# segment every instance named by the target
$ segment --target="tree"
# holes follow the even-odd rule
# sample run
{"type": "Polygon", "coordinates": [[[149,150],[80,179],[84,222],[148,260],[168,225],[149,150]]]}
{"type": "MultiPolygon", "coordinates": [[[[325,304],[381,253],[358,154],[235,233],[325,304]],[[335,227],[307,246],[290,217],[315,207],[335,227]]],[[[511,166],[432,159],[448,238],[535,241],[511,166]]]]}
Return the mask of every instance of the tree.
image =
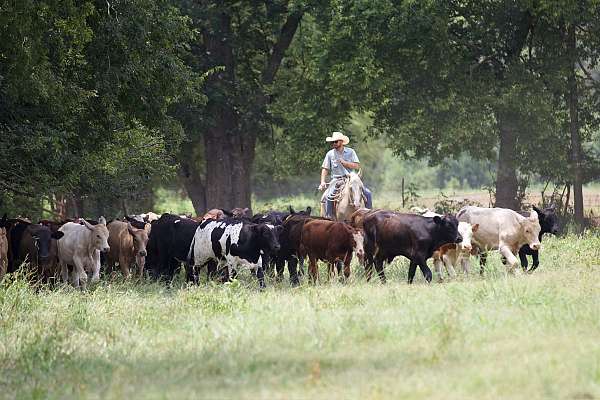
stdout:
{"type": "Polygon", "coordinates": [[[201,213],[208,207],[251,206],[251,175],[257,139],[269,132],[271,119],[266,109],[271,100],[270,91],[275,81],[286,52],[309,5],[299,2],[275,1],[253,4],[244,2],[228,3],[213,1],[181,1],[182,9],[194,20],[194,27],[200,34],[197,41],[193,44],[188,63],[196,72],[214,71],[206,80],[203,91],[207,98],[206,106],[192,106],[183,102],[176,111],[186,129],[187,139],[180,152],[181,167],[185,185],[197,212],[201,213]],[[201,153],[203,157],[201,163],[193,161],[201,153]]]}
{"type": "Polygon", "coordinates": [[[70,213],[83,215],[82,199],[96,198],[97,211],[121,210],[121,203],[147,190],[153,181],[149,177],[167,175],[174,160],[170,157],[171,149],[178,146],[179,124],[167,115],[169,105],[194,92],[188,89],[201,82],[183,62],[185,47],[193,35],[186,18],[170,2],[142,0],[105,2],[100,0],[81,2],[45,2],[25,1],[8,3],[0,13],[1,30],[0,57],[0,103],[3,111],[0,115],[0,196],[20,210],[14,196],[33,199],[38,207],[25,211],[39,215],[43,203],[73,198],[78,206],[70,213]]]}

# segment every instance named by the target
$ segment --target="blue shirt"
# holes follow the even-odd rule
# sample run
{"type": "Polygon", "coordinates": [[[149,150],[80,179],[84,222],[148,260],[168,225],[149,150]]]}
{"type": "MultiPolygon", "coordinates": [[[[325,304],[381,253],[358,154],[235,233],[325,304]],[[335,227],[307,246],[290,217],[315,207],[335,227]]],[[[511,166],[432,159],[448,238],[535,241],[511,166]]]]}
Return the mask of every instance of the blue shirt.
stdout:
{"type": "Polygon", "coordinates": [[[342,159],[345,161],[351,162],[360,163],[360,162],[354,150],[348,147],[344,147],[344,149],[341,153],[334,149],[331,149],[326,155],[322,165],[322,168],[329,170],[331,174],[332,178],[339,178],[344,176],[348,174],[354,170],[348,169],[343,166],[338,160],[342,159]]]}

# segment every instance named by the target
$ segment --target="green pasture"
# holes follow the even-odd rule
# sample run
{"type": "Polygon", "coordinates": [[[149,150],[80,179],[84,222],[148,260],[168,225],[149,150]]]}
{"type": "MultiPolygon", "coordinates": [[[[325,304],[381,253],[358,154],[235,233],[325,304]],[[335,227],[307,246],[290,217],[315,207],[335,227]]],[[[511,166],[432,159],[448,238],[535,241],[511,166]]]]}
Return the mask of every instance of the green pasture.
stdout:
{"type": "Polygon", "coordinates": [[[497,254],[490,258],[488,272],[481,278],[474,268],[470,276],[460,276],[452,282],[426,284],[418,271],[415,285],[406,285],[407,262],[399,259],[387,267],[388,285],[365,281],[359,266],[354,265],[352,279],[346,284],[325,281],[325,266],[321,264],[321,282],[315,286],[304,284],[297,288],[269,281],[267,290],[258,292],[255,280],[248,272],[229,285],[206,284],[187,286],[179,278],[170,284],[105,279],[85,293],[67,287],[34,289],[21,278],[9,277],[0,284],[0,398],[115,398],[169,399],[173,398],[290,399],[398,399],[592,399],[600,396],[600,235],[588,232],[582,239],[575,236],[544,239],[540,270],[528,275],[506,276],[497,254]]]}

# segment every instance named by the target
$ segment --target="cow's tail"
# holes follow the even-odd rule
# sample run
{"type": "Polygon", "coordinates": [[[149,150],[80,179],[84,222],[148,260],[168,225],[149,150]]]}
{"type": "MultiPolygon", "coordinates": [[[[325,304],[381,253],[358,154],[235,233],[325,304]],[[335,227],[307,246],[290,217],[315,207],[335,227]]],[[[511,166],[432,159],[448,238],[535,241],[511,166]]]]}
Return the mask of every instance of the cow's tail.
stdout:
{"type": "Polygon", "coordinates": [[[188,251],[187,260],[187,264],[193,268],[195,264],[194,255],[194,248],[196,236],[195,234],[191,242],[190,247],[188,251]]]}

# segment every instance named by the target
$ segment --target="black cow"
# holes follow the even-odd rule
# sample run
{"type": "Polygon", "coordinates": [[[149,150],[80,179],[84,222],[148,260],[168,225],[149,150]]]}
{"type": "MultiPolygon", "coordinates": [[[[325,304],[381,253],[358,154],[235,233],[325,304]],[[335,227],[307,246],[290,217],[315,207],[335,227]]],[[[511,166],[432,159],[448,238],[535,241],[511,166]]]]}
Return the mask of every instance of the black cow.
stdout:
{"type": "Polygon", "coordinates": [[[240,268],[247,268],[255,271],[261,288],[265,287],[264,279],[263,258],[266,253],[279,251],[280,246],[277,237],[276,230],[264,224],[255,224],[243,219],[228,218],[220,221],[208,220],[203,222],[197,230],[193,239],[188,256],[189,264],[194,266],[194,271],[202,267],[212,260],[222,265],[227,265],[229,273],[240,268]]]}
{"type": "MultiPolygon", "coordinates": [[[[161,278],[172,279],[181,263],[186,263],[189,249],[196,230],[200,223],[188,218],[182,218],[177,215],[165,213],[159,219],[152,222],[147,246],[146,268],[150,270],[153,277],[159,279],[161,278]]],[[[187,268],[187,279],[197,282],[197,277],[192,274],[191,268],[187,268]]]]}
{"type": "Polygon", "coordinates": [[[50,227],[39,224],[34,224],[24,221],[17,221],[12,227],[10,231],[10,247],[9,272],[14,272],[23,262],[29,262],[31,268],[37,272],[37,278],[46,281],[55,274],[57,266],[57,252],[56,241],[63,237],[64,233],[59,231],[53,232],[50,227]]]}
{"type": "Polygon", "coordinates": [[[176,268],[176,264],[170,259],[170,250],[174,235],[174,222],[181,219],[178,215],[165,213],[157,220],[151,221],[151,229],[147,246],[146,269],[150,272],[151,276],[158,279],[166,275],[168,271],[176,268]]]}
{"type": "MultiPolygon", "coordinates": [[[[559,229],[558,218],[555,211],[555,207],[553,206],[541,210],[534,206],[533,205],[533,210],[537,212],[541,230],[539,234],[539,241],[541,242],[544,233],[549,233],[556,235],[559,229]]],[[[531,255],[533,260],[532,267],[528,270],[531,272],[535,270],[539,265],[539,250],[533,250],[527,245],[523,245],[519,251],[519,257],[523,269],[527,271],[528,262],[527,255],[531,255]]],[[[529,217],[530,213],[528,212],[519,212],[522,216],[529,217]]]]}
{"type": "MultiPolygon", "coordinates": [[[[289,241],[287,235],[290,232],[284,228],[279,231],[278,238],[281,246],[280,251],[275,254],[268,255],[269,261],[264,263],[265,271],[271,274],[277,272],[276,279],[280,281],[283,279],[284,269],[286,261],[288,262],[288,271],[290,274],[290,282],[294,285],[299,283],[298,276],[296,270],[298,259],[296,256],[297,245],[293,247],[293,251],[290,251],[289,241]],[[290,269],[290,263],[293,264],[290,269]]],[[[289,212],[271,211],[264,214],[257,214],[252,218],[252,222],[257,223],[264,223],[276,226],[283,226],[284,222],[292,216],[299,216],[303,217],[310,216],[312,209],[309,205],[305,210],[296,212],[292,206],[289,206],[289,212]]]]}
{"type": "Polygon", "coordinates": [[[432,274],[426,262],[438,248],[447,243],[460,243],[462,238],[458,231],[458,220],[452,214],[441,217],[428,218],[418,215],[397,213],[389,211],[383,211],[367,215],[363,222],[365,237],[365,251],[367,280],[370,278],[373,262],[382,282],[386,281],[383,266],[384,261],[390,262],[398,255],[404,256],[410,260],[408,279],[410,285],[413,281],[417,266],[420,268],[426,280],[431,283],[432,274]]]}

